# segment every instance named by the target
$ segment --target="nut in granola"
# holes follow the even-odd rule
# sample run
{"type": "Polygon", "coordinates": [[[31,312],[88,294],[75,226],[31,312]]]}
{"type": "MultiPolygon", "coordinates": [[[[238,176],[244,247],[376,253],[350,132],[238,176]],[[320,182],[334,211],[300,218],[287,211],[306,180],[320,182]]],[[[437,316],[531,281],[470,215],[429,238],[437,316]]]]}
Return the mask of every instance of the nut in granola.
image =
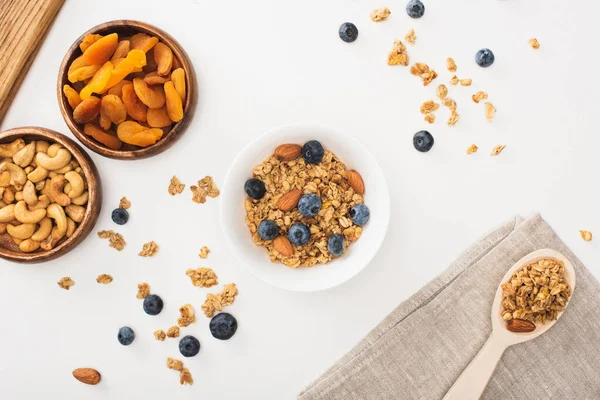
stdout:
{"type": "Polygon", "coordinates": [[[477,147],[474,143],[467,148],[466,153],[468,155],[472,154],[478,151],[478,145],[477,147]]]}
{"type": "Polygon", "coordinates": [[[493,149],[490,155],[492,156],[496,156],[500,154],[504,149],[507,146],[505,145],[496,145],[493,149]]]}

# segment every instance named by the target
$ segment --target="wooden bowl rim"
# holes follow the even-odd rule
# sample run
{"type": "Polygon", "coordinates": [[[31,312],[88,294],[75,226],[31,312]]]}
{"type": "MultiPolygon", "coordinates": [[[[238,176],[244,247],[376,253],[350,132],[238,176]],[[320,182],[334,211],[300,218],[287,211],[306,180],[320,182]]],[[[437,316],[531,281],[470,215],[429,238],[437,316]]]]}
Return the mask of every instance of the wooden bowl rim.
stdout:
{"type": "Polygon", "coordinates": [[[162,153],[178,141],[190,125],[194,115],[197,103],[197,84],[195,72],[188,55],[176,39],[163,30],[153,25],[144,22],[133,20],[114,20],[94,26],[77,38],[67,51],[59,67],[57,83],[57,94],[60,111],[68,127],[78,140],[91,150],[105,157],[128,160],[146,158],[162,153]],[[132,150],[113,150],[97,142],[83,133],[83,128],[74,122],[71,109],[61,88],[66,84],[72,85],[67,78],[68,65],[81,53],[79,46],[84,37],[90,34],[100,33],[105,34],[120,29],[128,29],[158,37],[160,41],[168,45],[180,62],[185,72],[186,86],[186,99],[184,103],[184,118],[174,125],[156,144],[143,148],[132,150]]]}
{"type": "Polygon", "coordinates": [[[49,261],[57,258],[71,251],[85,239],[95,226],[102,208],[102,186],[99,173],[92,159],[76,142],[62,134],[46,128],[31,126],[15,128],[0,132],[0,143],[10,141],[22,137],[35,137],[56,142],[68,149],[81,166],[88,184],[89,197],[84,218],[71,237],[66,239],[54,248],[48,251],[38,251],[31,253],[26,253],[10,250],[0,246],[0,257],[10,261],[25,263],[36,263],[49,261]]]}

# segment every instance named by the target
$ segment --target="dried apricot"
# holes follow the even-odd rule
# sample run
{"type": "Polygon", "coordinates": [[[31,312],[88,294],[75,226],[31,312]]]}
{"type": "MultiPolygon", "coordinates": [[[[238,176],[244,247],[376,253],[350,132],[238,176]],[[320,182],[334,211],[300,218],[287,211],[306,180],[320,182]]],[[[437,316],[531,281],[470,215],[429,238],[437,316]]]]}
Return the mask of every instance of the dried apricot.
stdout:
{"type": "Polygon", "coordinates": [[[183,109],[182,100],[175,88],[173,83],[174,82],[170,81],[164,84],[164,88],[166,100],[166,105],[169,117],[174,122],[180,121],[183,117],[183,109]]]}
{"type": "Polygon", "coordinates": [[[82,67],[86,66],[83,57],[83,55],[80,56],[73,60],[69,67],[68,71],[68,75],[72,74],[74,71],[82,67]]]}
{"type": "Polygon", "coordinates": [[[173,71],[171,75],[171,79],[173,82],[175,89],[183,101],[185,100],[186,92],[185,73],[183,68],[178,68],[173,71]]]}
{"type": "Polygon", "coordinates": [[[146,75],[143,79],[146,84],[151,85],[162,85],[168,81],[168,77],[164,77],[157,75],[159,74],[155,71],[147,74],[146,75]]]}
{"type": "Polygon", "coordinates": [[[154,58],[157,65],[157,73],[162,76],[166,76],[170,73],[172,65],[173,59],[173,55],[172,51],[168,46],[160,42],[155,45],[153,49],[154,53],[154,58]]]}
{"type": "Polygon", "coordinates": [[[134,119],[141,122],[146,121],[147,117],[147,106],[140,101],[137,96],[135,92],[132,84],[125,84],[122,88],[122,100],[126,108],[128,114],[134,119]]]}
{"type": "Polygon", "coordinates": [[[114,53],[111,58],[111,60],[113,60],[126,57],[130,50],[130,41],[128,40],[122,40],[120,41],[119,41],[116,49],[114,53]]]}
{"type": "MultiPolygon", "coordinates": [[[[127,116],[127,111],[125,106],[120,97],[115,95],[107,94],[102,98],[101,103],[101,116],[102,114],[106,115],[110,122],[117,124],[124,122],[127,116]]],[[[104,129],[110,129],[110,124],[109,127],[104,129]]]]}
{"type": "Polygon", "coordinates": [[[137,68],[143,67],[146,63],[146,56],[144,52],[140,50],[131,50],[124,59],[120,59],[115,60],[116,64],[113,70],[110,78],[105,87],[103,91],[106,91],[124,79],[128,75],[133,72],[137,68]]]}
{"type": "Polygon", "coordinates": [[[115,51],[118,45],[118,37],[117,33],[113,33],[108,35],[101,38],[92,44],[84,51],[83,55],[86,65],[100,65],[106,63],[111,57],[115,51]]]}
{"type": "Polygon", "coordinates": [[[162,129],[158,128],[148,128],[133,121],[125,121],[118,126],[117,130],[117,134],[120,140],[126,143],[144,147],[154,144],[162,137],[163,133],[162,129]]]}
{"type": "Polygon", "coordinates": [[[78,93],[72,87],[68,85],[64,85],[63,88],[63,92],[68,102],[72,109],[75,109],[81,102],[82,101],[78,93]]]}
{"type": "Polygon", "coordinates": [[[81,124],[89,122],[96,118],[100,112],[101,102],[100,98],[93,96],[83,100],[74,110],[73,113],[73,118],[76,123],[81,124]]]}
{"type": "Polygon", "coordinates": [[[167,110],[165,106],[158,108],[149,108],[147,112],[147,122],[150,127],[156,128],[160,128],[168,126],[172,124],[172,122],[169,116],[167,110]]]}
{"type": "Polygon", "coordinates": [[[133,81],[133,86],[136,94],[140,101],[150,108],[158,108],[162,107],[165,103],[165,94],[162,86],[149,86],[145,83],[143,79],[139,78],[135,78],[133,81]]]}
{"type": "Polygon", "coordinates": [[[111,128],[112,124],[111,120],[101,107],[98,121],[101,128],[105,130],[109,130],[111,128]]]}
{"type": "Polygon", "coordinates": [[[103,130],[99,127],[91,123],[87,123],[84,127],[84,133],[93,137],[97,141],[114,150],[118,150],[122,147],[122,143],[120,139],[113,134],[107,132],[103,130]]]}
{"type": "Polygon", "coordinates": [[[134,35],[130,39],[130,43],[131,49],[138,49],[147,52],[155,46],[158,42],[158,37],[151,37],[144,33],[139,33],[134,35]]]}
{"type": "Polygon", "coordinates": [[[84,81],[94,76],[95,73],[100,69],[101,65],[93,65],[91,66],[86,66],[78,68],[73,71],[68,73],[68,80],[73,83],[80,81],[84,81]]]}
{"type": "Polygon", "coordinates": [[[122,96],[122,87],[126,84],[132,84],[132,82],[127,80],[122,80],[122,81],[118,83],[109,89],[107,93],[109,94],[116,95],[120,97],[122,96]]]}
{"type": "Polygon", "coordinates": [[[94,43],[103,37],[102,35],[96,34],[90,34],[86,36],[85,36],[79,46],[82,52],[84,52],[94,43]]]}
{"type": "Polygon", "coordinates": [[[111,77],[113,70],[113,66],[111,62],[107,61],[94,75],[88,84],[82,89],[80,93],[80,97],[84,100],[89,97],[90,97],[92,93],[102,93],[107,85],[111,77]]]}

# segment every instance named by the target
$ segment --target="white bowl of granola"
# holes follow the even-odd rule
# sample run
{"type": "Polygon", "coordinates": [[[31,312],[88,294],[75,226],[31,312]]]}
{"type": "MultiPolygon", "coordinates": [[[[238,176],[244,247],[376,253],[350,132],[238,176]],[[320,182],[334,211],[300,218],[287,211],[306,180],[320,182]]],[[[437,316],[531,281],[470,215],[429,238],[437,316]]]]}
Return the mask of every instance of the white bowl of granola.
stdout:
{"type": "Polygon", "coordinates": [[[390,198],[385,176],[374,158],[364,146],[354,139],[326,126],[315,124],[299,123],[275,128],[252,142],[242,150],[231,165],[223,187],[221,199],[221,219],[223,228],[232,250],[240,260],[243,266],[265,281],[277,287],[289,290],[307,292],[327,289],[345,282],[360,272],[373,258],[379,249],[386,235],[390,216],[390,198]],[[280,227],[280,235],[287,243],[288,231],[294,223],[302,223],[311,228],[311,241],[303,246],[294,246],[289,255],[284,255],[273,245],[274,241],[262,241],[256,231],[257,222],[261,219],[275,220],[280,227]],[[279,160],[283,165],[278,165],[274,153],[275,149],[284,144],[303,144],[312,140],[318,140],[326,151],[320,163],[312,165],[304,162],[301,156],[295,160],[279,160]],[[321,212],[313,217],[302,216],[297,208],[281,211],[274,206],[288,191],[302,189],[304,194],[317,193],[322,200],[321,212]],[[264,209],[258,206],[259,200],[250,200],[244,189],[245,182],[252,177],[260,178],[266,185],[265,203],[270,202],[264,209]],[[355,224],[349,213],[350,208],[361,203],[366,204],[371,212],[367,223],[361,226],[355,224]],[[327,249],[328,238],[337,232],[345,238],[344,253],[336,258],[327,249]],[[347,180],[344,171],[358,171],[364,183],[364,194],[347,180]],[[269,161],[273,164],[272,173],[269,161]]]}

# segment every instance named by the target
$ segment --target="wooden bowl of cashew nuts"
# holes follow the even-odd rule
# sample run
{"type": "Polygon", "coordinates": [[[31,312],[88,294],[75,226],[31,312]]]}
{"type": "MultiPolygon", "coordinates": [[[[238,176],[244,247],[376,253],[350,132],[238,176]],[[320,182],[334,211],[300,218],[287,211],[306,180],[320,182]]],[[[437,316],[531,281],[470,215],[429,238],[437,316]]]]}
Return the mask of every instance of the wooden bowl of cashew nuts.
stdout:
{"type": "Polygon", "coordinates": [[[57,258],[73,249],[86,238],[95,225],[101,210],[102,190],[100,178],[96,167],[90,157],[75,142],[63,135],[48,129],[36,127],[23,127],[8,130],[0,133],[0,257],[14,262],[29,263],[45,262],[57,258]]]}

